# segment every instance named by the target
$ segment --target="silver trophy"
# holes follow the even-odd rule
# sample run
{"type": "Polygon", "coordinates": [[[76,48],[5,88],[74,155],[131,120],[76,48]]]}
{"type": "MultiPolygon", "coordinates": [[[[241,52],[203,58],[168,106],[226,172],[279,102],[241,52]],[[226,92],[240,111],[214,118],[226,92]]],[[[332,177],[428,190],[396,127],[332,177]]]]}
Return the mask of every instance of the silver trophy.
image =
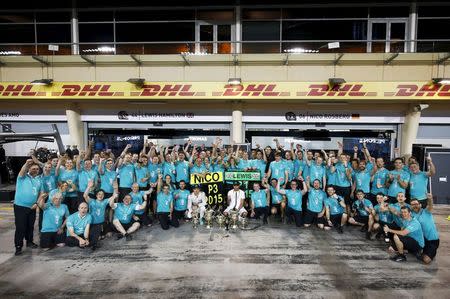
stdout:
{"type": "Polygon", "coordinates": [[[241,229],[245,229],[246,228],[248,223],[248,218],[244,216],[243,217],[239,217],[240,227],[241,229]]]}
{"type": "Polygon", "coordinates": [[[193,206],[192,209],[193,228],[197,228],[199,223],[199,213],[198,206],[193,206]]]}
{"type": "Polygon", "coordinates": [[[238,215],[238,210],[232,209],[234,210],[230,210],[229,214],[229,218],[230,218],[232,224],[231,227],[234,230],[236,230],[238,226],[237,227],[238,215]]]}
{"type": "Polygon", "coordinates": [[[218,224],[220,229],[223,229],[223,226],[226,220],[226,218],[222,213],[218,213],[220,214],[216,216],[216,220],[218,224]]]}
{"type": "Polygon", "coordinates": [[[215,211],[211,208],[207,210],[206,209],[205,213],[206,227],[207,229],[211,229],[211,226],[214,214],[215,211]]]}

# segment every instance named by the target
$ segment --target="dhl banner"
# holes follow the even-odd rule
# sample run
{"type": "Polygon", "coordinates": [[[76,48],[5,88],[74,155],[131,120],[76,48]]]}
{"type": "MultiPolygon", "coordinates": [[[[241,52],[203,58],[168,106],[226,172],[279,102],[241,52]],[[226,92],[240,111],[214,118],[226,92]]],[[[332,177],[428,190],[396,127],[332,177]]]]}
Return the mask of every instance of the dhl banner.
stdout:
{"type": "Polygon", "coordinates": [[[126,82],[55,82],[49,86],[33,85],[28,82],[0,82],[0,99],[4,100],[11,99],[75,99],[79,100],[86,99],[100,99],[104,98],[111,99],[157,100],[168,99],[180,100],[187,99],[243,99],[250,100],[273,99],[340,100],[393,100],[397,99],[410,100],[450,100],[450,85],[441,85],[428,82],[350,82],[332,87],[327,83],[321,82],[251,82],[240,85],[228,85],[221,82],[146,82],[141,88],[126,82]]]}

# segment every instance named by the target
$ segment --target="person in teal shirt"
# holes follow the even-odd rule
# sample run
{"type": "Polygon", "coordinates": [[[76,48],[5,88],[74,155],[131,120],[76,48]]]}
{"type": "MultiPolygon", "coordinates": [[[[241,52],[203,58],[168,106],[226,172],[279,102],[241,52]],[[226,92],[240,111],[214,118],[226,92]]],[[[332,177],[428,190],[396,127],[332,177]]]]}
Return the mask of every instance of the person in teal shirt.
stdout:
{"type": "Polygon", "coordinates": [[[188,182],[189,182],[190,176],[189,167],[189,163],[190,162],[186,161],[186,156],[184,152],[179,152],[178,155],[178,159],[175,163],[176,178],[176,182],[178,185],[181,181],[188,182]]]}
{"type": "Polygon", "coordinates": [[[292,157],[292,153],[290,151],[286,151],[285,154],[285,159],[282,160],[284,164],[285,172],[286,170],[288,182],[292,181],[293,179],[297,179],[297,177],[295,174],[295,170],[294,161],[292,157]]]}
{"type": "Polygon", "coordinates": [[[146,190],[148,189],[150,174],[148,168],[148,160],[147,156],[143,155],[141,155],[138,162],[135,167],[135,172],[136,182],[139,186],[139,190],[146,190]]]}
{"type": "MultiPolygon", "coordinates": [[[[305,220],[304,227],[310,227],[315,222],[320,229],[325,229],[325,225],[326,223],[324,215],[325,213],[324,204],[326,197],[327,199],[327,195],[321,188],[321,179],[315,179],[312,184],[313,188],[311,188],[307,183],[308,192],[307,209],[305,215],[305,220]]],[[[319,160],[322,158],[318,157],[317,159],[319,160]]]]}
{"type": "Polygon", "coordinates": [[[376,195],[377,205],[374,206],[373,214],[375,222],[373,226],[373,231],[377,231],[376,239],[380,239],[383,234],[386,243],[390,242],[389,236],[384,233],[383,229],[384,225],[388,225],[388,226],[392,225],[393,221],[393,217],[389,210],[389,206],[387,202],[387,197],[381,192],[376,195]]]}
{"type": "Polygon", "coordinates": [[[53,175],[52,172],[52,166],[50,162],[46,162],[48,163],[45,163],[43,168],[43,172],[41,176],[43,191],[43,192],[47,193],[57,188],[57,180],[53,171],[53,175]]]}
{"type": "Polygon", "coordinates": [[[89,240],[90,226],[92,222],[92,216],[88,212],[88,205],[85,201],[78,206],[78,211],[72,214],[67,218],[66,223],[67,230],[66,245],[70,247],[74,247],[77,246],[81,248],[89,246],[89,240]]]}
{"type": "Polygon", "coordinates": [[[85,156],[83,152],[78,156],[77,160],[78,182],[78,203],[84,201],[83,195],[88,186],[88,182],[91,181],[93,182],[93,186],[90,188],[89,192],[94,193],[96,188],[99,181],[99,176],[97,171],[92,169],[92,161],[88,160],[84,161],[84,166],[83,170],[80,166],[81,164],[81,158],[85,156]]]}
{"type": "Polygon", "coordinates": [[[436,173],[435,167],[430,157],[427,158],[427,164],[430,171],[424,172],[425,171],[420,171],[419,166],[416,161],[410,164],[410,178],[409,182],[410,198],[413,199],[417,199],[422,204],[424,208],[426,208],[427,200],[427,187],[429,179],[432,176],[436,173]]]}
{"type": "Polygon", "coordinates": [[[100,178],[101,182],[100,185],[100,189],[104,191],[105,193],[105,197],[111,197],[115,191],[114,189],[117,188],[117,173],[113,168],[114,163],[112,159],[108,159],[105,164],[105,169],[100,168],[100,178]]]}
{"type": "Polygon", "coordinates": [[[275,154],[275,160],[270,163],[269,169],[267,175],[267,177],[271,179],[275,179],[279,182],[281,177],[285,188],[288,181],[288,174],[286,169],[285,164],[281,159],[281,155],[278,151],[275,154]]]}
{"type": "Polygon", "coordinates": [[[131,187],[135,180],[135,166],[132,162],[132,154],[128,153],[121,157],[118,163],[119,177],[119,202],[122,202],[123,198],[124,197],[131,192],[131,187]]]}
{"type": "Polygon", "coordinates": [[[390,227],[394,229],[400,229],[403,225],[403,220],[401,216],[401,208],[404,206],[410,207],[410,205],[406,203],[406,198],[404,193],[400,191],[397,195],[397,202],[393,204],[389,204],[389,210],[392,215],[393,219],[393,223],[390,227]]]}
{"type": "Polygon", "coordinates": [[[306,194],[307,190],[306,183],[302,180],[303,189],[301,190],[298,189],[298,184],[296,180],[293,180],[290,185],[291,189],[281,189],[280,186],[283,181],[282,177],[277,183],[277,189],[276,187],[277,192],[287,197],[287,203],[286,216],[289,220],[293,216],[297,227],[301,227],[303,225],[302,212],[302,197],[306,194]]]}
{"type": "Polygon", "coordinates": [[[358,170],[354,171],[352,177],[353,181],[352,186],[352,190],[351,197],[354,197],[354,194],[355,190],[361,190],[366,194],[370,194],[370,188],[371,172],[366,166],[366,162],[365,160],[361,160],[360,162],[359,160],[358,170]]]}
{"type": "Polygon", "coordinates": [[[61,204],[62,198],[63,198],[62,194],[58,192],[53,195],[50,199],[50,202],[46,203],[45,200],[46,194],[42,194],[39,198],[38,203],[39,208],[43,210],[43,217],[41,233],[40,238],[40,247],[46,249],[50,249],[56,246],[61,247],[65,245],[65,236],[64,231],[66,220],[69,216],[69,212],[68,208],[65,204],[61,204]]]}
{"type": "Polygon", "coordinates": [[[173,217],[177,217],[175,218],[180,219],[185,218],[187,209],[188,201],[188,197],[190,194],[189,190],[186,189],[186,182],[184,181],[180,181],[179,184],[179,189],[177,189],[173,192],[174,206],[173,217]]]}
{"type": "Polygon", "coordinates": [[[309,167],[309,174],[307,178],[307,181],[309,181],[312,188],[314,181],[318,180],[319,182],[319,188],[324,188],[326,185],[326,169],[324,165],[323,164],[323,158],[319,156],[313,163],[312,161],[309,167]]]}
{"type": "Polygon", "coordinates": [[[36,215],[37,200],[41,193],[43,193],[42,181],[39,175],[39,165],[35,163],[29,158],[22,167],[18,175],[16,183],[16,189],[14,201],[14,213],[16,228],[14,241],[16,250],[15,255],[19,255],[22,253],[23,239],[25,238],[27,242],[27,247],[35,248],[39,247],[33,242],[33,234],[36,215]]]}
{"type": "Polygon", "coordinates": [[[164,158],[164,163],[163,161],[162,166],[163,175],[165,178],[168,174],[171,178],[171,181],[174,182],[176,181],[176,168],[171,155],[167,153],[164,158]]]}
{"type": "Polygon", "coordinates": [[[398,253],[390,259],[397,262],[404,262],[407,260],[403,250],[408,250],[409,253],[416,255],[420,254],[420,252],[424,246],[424,238],[422,229],[421,225],[418,220],[413,218],[411,214],[411,209],[407,206],[403,206],[400,213],[403,220],[402,222],[403,224],[400,230],[391,229],[385,224],[384,229],[385,233],[391,233],[391,245],[393,250],[398,253]]]}
{"type": "Polygon", "coordinates": [[[361,190],[356,190],[356,196],[357,200],[353,203],[352,208],[354,212],[352,217],[349,218],[349,223],[353,225],[362,226],[361,231],[366,231],[366,239],[370,240],[372,235],[372,230],[374,222],[373,211],[373,206],[370,200],[365,198],[365,193],[361,190]]]}
{"type": "Polygon", "coordinates": [[[250,170],[252,166],[251,165],[251,160],[249,160],[249,157],[248,152],[244,151],[242,154],[242,158],[236,158],[238,169],[241,171],[245,171],[250,170]]]}
{"type": "Polygon", "coordinates": [[[280,213],[281,219],[283,223],[285,219],[285,217],[286,203],[284,197],[283,199],[283,195],[278,192],[276,188],[277,186],[278,181],[276,179],[272,179],[269,186],[267,181],[267,177],[263,178],[262,183],[263,187],[269,190],[270,190],[271,204],[271,214],[274,215],[280,213]]]}
{"type": "Polygon", "coordinates": [[[334,227],[338,230],[338,232],[342,234],[344,225],[347,224],[348,216],[345,212],[346,208],[345,202],[343,198],[335,193],[335,190],[333,186],[327,186],[327,197],[324,202],[325,208],[325,214],[329,228],[334,227]]]}
{"type": "Polygon", "coordinates": [[[253,191],[251,195],[251,212],[250,217],[258,219],[262,216],[263,216],[263,224],[268,224],[267,217],[268,219],[269,212],[269,208],[268,204],[269,200],[269,189],[261,189],[261,186],[259,182],[254,182],[253,187],[253,191]]]}
{"type": "Polygon", "coordinates": [[[172,192],[170,192],[170,187],[166,184],[162,182],[162,174],[159,174],[158,178],[156,208],[156,213],[160,223],[162,229],[165,230],[169,229],[169,224],[175,227],[179,227],[179,223],[177,218],[173,216],[173,211],[174,201],[172,192]]]}
{"type": "Polygon", "coordinates": [[[394,161],[394,170],[390,171],[386,179],[386,184],[388,188],[387,194],[389,198],[389,203],[395,203],[396,201],[397,194],[401,192],[405,194],[405,192],[409,182],[410,176],[409,172],[403,171],[403,160],[400,158],[396,158],[394,161]]]}
{"type": "Polygon", "coordinates": [[[421,202],[416,199],[411,200],[412,216],[414,218],[420,223],[423,232],[424,238],[424,244],[423,251],[421,256],[421,260],[426,264],[431,263],[435,256],[436,256],[440,241],[439,238],[439,233],[436,226],[433,216],[431,212],[433,208],[433,198],[431,194],[427,194],[427,199],[428,203],[426,207],[427,208],[423,208],[421,202]]]}
{"type": "Polygon", "coordinates": [[[330,166],[330,170],[332,173],[336,173],[336,181],[334,186],[335,188],[336,194],[344,198],[346,206],[346,211],[347,215],[351,216],[351,206],[353,202],[350,196],[351,194],[351,179],[352,169],[349,164],[347,157],[342,151],[342,144],[339,144],[339,150],[338,157],[339,161],[333,165],[332,163],[330,166]]]}
{"type": "Polygon", "coordinates": [[[126,238],[126,242],[132,240],[132,234],[140,228],[140,223],[134,220],[133,216],[137,211],[144,210],[147,204],[147,200],[144,198],[143,204],[133,203],[130,194],[128,194],[123,198],[123,202],[119,203],[115,203],[114,200],[110,200],[110,206],[114,211],[113,227],[118,234],[116,239],[126,238]]]}
{"type": "Polygon", "coordinates": [[[387,195],[386,180],[389,171],[384,167],[384,159],[382,158],[377,158],[374,167],[373,174],[371,178],[372,186],[371,184],[371,189],[370,198],[373,204],[374,204],[374,199],[378,193],[383,193],[381,194],[387,195]]]}
{"type": "Polygon", "coordinates": [[[61,167],[62,159],[60,159],[56,168],[55,174],[58,179],[58,184],[64,181],[68,183],[69,187],[66,192],[64,202],[68,207],[71,214],[77,211],[79,203],[77,191],[78,189],[78,173],[74,167],[74,161],[68,158],[65,162],[65,167],[61,167]]]}
{"type": "Polygon", "coordinates": [[[261,176],[261,180],[265,175],[265,173],[267,161],[264,151],[257,148],[256,157],[256,159],[251,160],[251,167],[256,170],[260,171],[261,176]]]}
{"type": "Polygon", "coordinates": [[[153,156],[152,159],[151,163],[148,164],[148,168],[150,176],[149,181],[151,187],[156,188],[156,186],[158,179],[158,174],[161,173],[162,173],[162,165],[159,161],[159,160],[158,156],[153,156]]]}

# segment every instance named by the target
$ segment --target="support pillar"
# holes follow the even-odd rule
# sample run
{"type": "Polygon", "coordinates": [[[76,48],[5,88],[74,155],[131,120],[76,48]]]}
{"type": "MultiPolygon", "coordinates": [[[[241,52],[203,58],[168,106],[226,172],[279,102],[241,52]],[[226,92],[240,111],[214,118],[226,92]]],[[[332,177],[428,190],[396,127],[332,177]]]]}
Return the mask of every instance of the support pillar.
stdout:
{"type": "Polygon", "coordinates": [[[231,142],[238,143],[243,143],[244,139],[243,140],[243,136],[242,109],[242,103],[238,102],[234,102],[232,105],[232,125],[231,138],[231,142]]]}
{"type": "Polygon", "coordinates": [[[79,36],[78,23],[77,10],[75,6],[75,1],[73,1],[71,15],[71,43],[72,43],[71,47],[71,51],[72,55],[79,55],[79,36]]]}
{"type": "Polygon", "coordinates": [[[85,148],[85,146],[83,136],[83,124],[81,120],[81,114],[79,109],[76,105],[72,105],[68,107],[67,106],[66,113],[67,118],[69,133],[70,135],[71,145],[77,145],[80,150],[85,148]]]}
{"type": "Polygon", "coordinates": [[[405,156],[408,157],[412,155],[412,147],[417,137],[419,125],[421,114],[420,110],[416,109],[413,105],[408,111],[405,116],[405,120],[402,129],[401,141],[400,152],[401,156],[405,156]]]}

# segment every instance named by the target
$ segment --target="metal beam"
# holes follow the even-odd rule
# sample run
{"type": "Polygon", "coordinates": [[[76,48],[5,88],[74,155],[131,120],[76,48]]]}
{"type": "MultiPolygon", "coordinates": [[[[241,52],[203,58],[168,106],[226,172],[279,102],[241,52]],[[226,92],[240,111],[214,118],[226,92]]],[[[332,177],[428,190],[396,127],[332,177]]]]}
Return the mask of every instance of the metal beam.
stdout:
{"type": "Polygon", "coordinates": [[[333,62],[334,65],[337,65],[344,55],[344,53],[339,53],[335,60],[333,62]]]}
{"type": "Polygon", "coordinates": [[[233,65],[235,66],[239,65],[238,54],[233,54],[233,65]]]}
{"type": "Polygon", "coordinates": [[[49,62],[40,56],[37,56],[33,55],[32,58],[37,61],[44,65],[49,66],[50,64],[49,62]]]}
{"type": "Polygon", "coordinates": [[[95,61],[88,57],[84,55],[80,55],[80,57],[91,65],[95,65],[95,61]]]}
{"type": "Polygon", "coordinates": [[[140,66],[142,65],[142,61],[138,58],[137,58],[135,54],[130,54],[130,57],[140,66]]]}
{"type": "Polygon", "coordinates": [[[0,66],[5,66],[6,64],[0,60],[0,66]]]}
{"type": "Polygon", "coordinates": [[[284,60],[283,61],[283,65],[288,66],[289,64],[289,53],[287,53],[284,60]]]}
{"type": "Polygon", "coordinates": [[[393,54],[388,58],[385,60],[384,59],[384,64],[390,64],[393,60],[399,56],[399,53],[395,53],[393,54]]]}
{"type": "Polygon", "coordinates": [[[183,59],[184,60],[186,65],[190,65],[190,61],[187,59],[186,54],[182,53],[180,54],[183,59]]]}
{"type": "Polygon", "coordinates": [[[447,53],[446,55],[436,61],[436,64],[442,64],[450,58],[450,53],[447,53]]]}

